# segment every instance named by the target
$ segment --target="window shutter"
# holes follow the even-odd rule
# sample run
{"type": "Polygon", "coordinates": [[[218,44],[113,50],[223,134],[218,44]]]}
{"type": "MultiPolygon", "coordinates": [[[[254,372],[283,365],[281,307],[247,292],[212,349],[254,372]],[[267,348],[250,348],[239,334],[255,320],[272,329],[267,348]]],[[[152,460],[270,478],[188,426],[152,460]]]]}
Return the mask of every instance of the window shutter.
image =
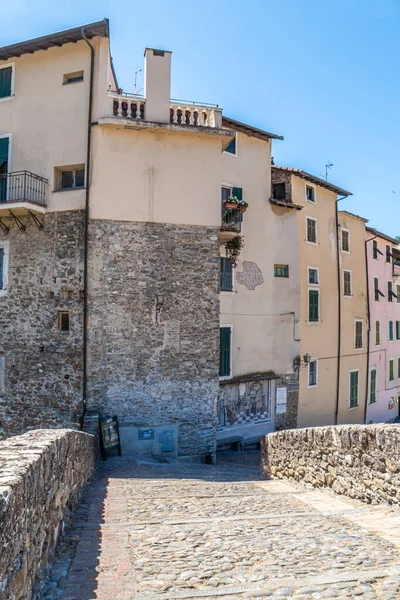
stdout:
{"type": "Polygon", "coordinates": [[[4,281],[3,273],[4,269],[4,248],[0,248],[0,290],[2,290],[3,289],[4,281]]]}
{"type": "Polygon", "coordinates": [[[232,291],[233,285],[232,270],[233,266],[231,261],[225,257],[220,257],[220,291],[232,291]]]}
{"type": "Polygon", "coordinates": [[[309,293],[309,321],[318,321],[319,317],[318,310],[318,302],[319,292],[315,290],[310,290],[309,293]]]}
{"type": "Polygon", "coordinates": [[[12,71],[12,66],[0,69],[0,98],[4,98],[10,96],[11,96],[12,71]]]}
{"type": "Polygon", "coordinates": [[[240,188],[234,187],[232,190],[232,195],[236,197],[239,201],[243,200],[242,188],[240,188]]]}
{"type": "MultiPolygon", "coordinates": [[[[1,167],[4,163],[4,162],[8,161],[9,143],[9,138],[7,137],[3,137],[5,138],[0,138],[0,165],[1,167]]],[[[0,72],[1,74],[1,69],[0,72]]]]}
{"type": "Polygon", "coordinates": [[[230,376],[230,348],[231,344],[230,340],[231,334],[231,329],[228,327],[221,327],[220,330],[220,376],[230,376]]]}

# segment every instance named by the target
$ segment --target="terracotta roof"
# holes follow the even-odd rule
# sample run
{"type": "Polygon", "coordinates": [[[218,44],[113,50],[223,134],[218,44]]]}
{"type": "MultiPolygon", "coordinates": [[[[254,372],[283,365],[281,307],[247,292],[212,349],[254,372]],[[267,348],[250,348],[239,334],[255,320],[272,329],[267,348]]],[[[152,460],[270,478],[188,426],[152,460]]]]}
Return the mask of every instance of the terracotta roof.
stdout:
{"type": "Polygon", "coordinates": [[[338,214],[345,214],[358,219],[364,222],[365,223],[369,222],[369,220],[354,213],[349,212],[349,211],[342,210],[338,212],[340,213],[338,214]]]}
{"type": "Polygon", "coordinates": [[[377,236],[378,237],[380,237],[397,245],[399,245],[400,243],[399,241],[394,238],[375,229],[370,227],[366,227],[366,230],[370,233],[377,236]]]}
{"type": "Polygon", "coordinates": [[[283,136],[279,136],[279,135],[262,130],[252,126],[232,119],[227,117],[223,116],[222,121],[223,126],[225,126],[250,136],[251,137],[255,137],[266,140],[271,139],[275,139],[284,140],[283,136]]]}
{"type": "Polygon", "coordinates": [[[284,167],[273,165],[270,168],[286,172],[290,172],[294,175],[323,187],[340,195],[347,197],[352,195],[352,193],[329,182],[325,180],[308,173],[300,169],[284,167]]]}
{"type": "Polygon", "coordinates": [[[74,43],[83,39],[82,30],[88,39],[98,36],[103,37],[109,37],[109,23],[107,18],[103,20],[85,25],[47,35],[29,40],[6,46],[0,48],[0,62],[11,58],[18,57],[24,54],[31,53],[40,50],[46,50],[51,47],[56,46],[61,46],[68,43],[74,43]]]}

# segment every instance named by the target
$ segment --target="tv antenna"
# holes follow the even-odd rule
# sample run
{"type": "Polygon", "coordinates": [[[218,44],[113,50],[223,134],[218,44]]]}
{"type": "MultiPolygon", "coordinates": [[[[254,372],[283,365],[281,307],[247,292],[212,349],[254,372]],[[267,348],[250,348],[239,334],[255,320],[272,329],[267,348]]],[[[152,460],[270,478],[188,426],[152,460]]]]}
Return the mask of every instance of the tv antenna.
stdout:
{"type": "Polygon", "coordinates": [[[330,162],[329,158],[328,161],[326,165],[325,166],[325,176],[326,182],[328,179],[328,170],[329,172],[334,165],[334,164],[330,162]]]}
{"type": "Polygon", "coordinates": [[[134,88],[133,92],[135,95],[140,93],[143,89],[144,88],[138,88],[137,84],[137,80],[138,74],[144,70],[143,68],[138,68],[134,73],[134,88]]]}

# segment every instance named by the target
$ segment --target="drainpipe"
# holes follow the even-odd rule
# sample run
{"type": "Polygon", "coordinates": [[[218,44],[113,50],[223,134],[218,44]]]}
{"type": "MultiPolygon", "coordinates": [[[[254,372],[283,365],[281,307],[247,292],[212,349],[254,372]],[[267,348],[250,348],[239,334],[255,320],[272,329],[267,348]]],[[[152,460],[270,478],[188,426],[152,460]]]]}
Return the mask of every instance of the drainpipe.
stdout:
{"type": "Polygon", "coordinates": [[[336,426],[338,423],[339,401],[340,393],[340,379],[341,359],[340,361],[341,353],[341,289],[341,267],[340,258],[339,235],[339,225],[338,206],[338,202],[346,198],[348,196],[344,196],[337,199],[335,205],[336,240],[337,262],[337,277],[338,299],[338,336],[337,359],[337,371],[336,394],[335,421],[336,426]]]}
{"type": "Polygon", "coordinates": [[[91,54],[90,67],[89,102],[88,113],[87,136],[86,173],[85,213],[84,226],[84,284],[83,307],[83,368],[82,399],[81,430],[83,429],[84,419],[87,409],[87,344],[88,329],[87,325],[88,317],[88,248],[89,234],[90,176],[92,115],[93,92],[94,70],[94,60],[95,52],[94,48],[85,35],[84,28],[82,28],[81,32],[83,40],[88,44],[91,54]]]}
{"type": "Polygon", "coordinates": [[[367,332],[367,353],[366,376],[366,388],[365,395],[364,418],[364,424],[366,424],[367,416],[369,377],[370,351],[370,333],[371,329],[370,316],[370,303],[369,280],[369,269],[368,260],[367,243],[375,239],[377,236],[377,235],[365,241],[365,249],[366,271],[367,295],[367,317],[368,321],[367,332]]]}

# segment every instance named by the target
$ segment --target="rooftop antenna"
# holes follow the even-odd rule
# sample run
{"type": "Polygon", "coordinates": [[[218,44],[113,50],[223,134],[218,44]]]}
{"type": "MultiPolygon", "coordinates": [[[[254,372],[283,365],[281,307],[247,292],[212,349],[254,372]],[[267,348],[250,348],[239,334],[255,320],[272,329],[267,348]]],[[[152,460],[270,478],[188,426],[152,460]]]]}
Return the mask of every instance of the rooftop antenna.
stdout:
{"type": "Polygon", "coordinates": [[[326,165],[325,166],[325,176],[326,182],[328,179],[328,170],[332,170],[330,169],[335,165],[329,161],[329,158],[328,161],[326,165]]]}
{"type": "Polygon", "coordinates": [[[134,79],[134,88],[133,93],[136,95],[140,93],[143,89],[144,88],[138,88],[137,83],[137,78],[138,74],[144,70],[143,68],[138,68],[134,73],[135,78],[134,79]]]}

